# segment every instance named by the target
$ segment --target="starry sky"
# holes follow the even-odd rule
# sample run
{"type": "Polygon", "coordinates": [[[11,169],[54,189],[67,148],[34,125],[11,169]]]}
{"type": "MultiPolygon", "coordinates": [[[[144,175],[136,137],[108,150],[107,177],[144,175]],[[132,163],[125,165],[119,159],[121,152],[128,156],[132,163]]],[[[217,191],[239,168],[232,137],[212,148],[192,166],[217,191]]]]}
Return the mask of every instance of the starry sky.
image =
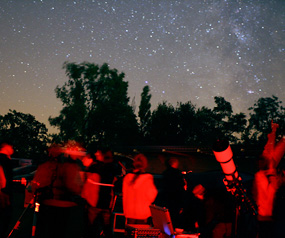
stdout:
{"type": "Polygon", "coordinates": [[[204,106],[211,108],[215,107],[214,96],[221,96],[231,103],[235,113],[243,112],[248,114],[248,109],[260,98],[275,95],[283,102],[285,101],[284,30],[285,0],[113,0],[0,0],[0,115],[4,115],[11,109],[34,115],[38,121],[45,123],[49,129],[48,116],[58,116],[62,106],[54,91],[57,85],[61,86],[68,80],[62,67],[65,61],[80,63],[86,61],[101,65],[105,62],[120,72],[125,72],[125,81],[129,82],[130,103],[134,97],[138,111],[142,88],[146,85],[150,86],[152,97],[151,102],[153,110],[161,102],[166,101],[174,106],[179,102],[191,101],[197,108],[204,106]]]}

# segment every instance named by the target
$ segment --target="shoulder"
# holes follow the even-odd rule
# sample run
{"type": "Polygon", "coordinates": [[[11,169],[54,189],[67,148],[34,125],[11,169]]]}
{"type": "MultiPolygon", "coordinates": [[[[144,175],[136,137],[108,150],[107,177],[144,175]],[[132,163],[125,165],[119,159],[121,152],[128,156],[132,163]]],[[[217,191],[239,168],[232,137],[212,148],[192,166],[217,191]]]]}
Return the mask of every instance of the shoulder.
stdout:
{"type": "Polygon", "coordinates": [[[134,178],[135,174],[136,173],[130,172],[126,174],[123,179],[124,182],[129,181],[130,181],[134,178]]]}
{"type": "Polygon", "coordinates": [[[56,163],[54,162],[49,160],[45,162],[38,165],[38,169],[36,170],[48,168],[52,166],[52,165],[56,163]]]}
{"type": "Polygon", "coordinates": [[[153,181],[153,175],[149,173],[144,173],[140,175],[140,177],[142,180],[146,180],[151,181],[149,180],[153,181]]]}
{"type": "Polygon", "coordinates": [[[124,177],[124,179],[128,179],[133,177],[134,175],[134,173],[130,172],[131,173],[127,173],[124,177]]]}

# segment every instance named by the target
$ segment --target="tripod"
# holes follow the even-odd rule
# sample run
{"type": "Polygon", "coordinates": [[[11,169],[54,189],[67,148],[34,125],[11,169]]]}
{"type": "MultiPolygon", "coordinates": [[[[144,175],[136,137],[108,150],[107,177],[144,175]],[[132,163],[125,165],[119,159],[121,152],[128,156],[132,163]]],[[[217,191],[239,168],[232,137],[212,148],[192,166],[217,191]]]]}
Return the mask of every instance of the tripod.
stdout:
{"type": "Polygon", "coordinates": [[[256,205],[248,196],[245,189],[242,184],[242,181],[240,177],[230,181],[226,179],[223,180],[224,183],[226,187],[227,191],[231,193],[235,199],[235,217],[233,225],[233,231],[232,233],[234,238],[238,237],[237,236],[238,220],[242,206],[243,204],[246,209],[252,213],[252,215],[257,215],[258,213],[257,212],[256,205]]]}
{"type": "Polygon", "coordinates": [[[18,230],[20,225],[22,221],[23,216],[24,217],[28,210],[34,206],[33,223],[32,228],[32,232],[31,236],[32,238],[35,237],[36,226],[37,218],[37,214],[39,211],[40,204],[37,201],[37,195],[36,193],[32,199],[31,199],[29,203],[20,216],[16,222],[14,226],[8,235],[7,238],[11,237],[11,236],[15,230],[18,230]]]}

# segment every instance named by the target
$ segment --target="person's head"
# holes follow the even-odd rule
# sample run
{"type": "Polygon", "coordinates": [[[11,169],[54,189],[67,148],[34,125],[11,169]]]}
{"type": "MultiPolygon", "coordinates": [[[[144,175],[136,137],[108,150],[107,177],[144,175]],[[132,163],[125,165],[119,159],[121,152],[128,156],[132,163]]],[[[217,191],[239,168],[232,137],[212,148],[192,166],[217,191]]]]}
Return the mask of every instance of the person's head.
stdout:
{"type": "Polygon", "coordinates": [[[179,162],[177,158],[170,158],[168,162],[168,165],[173,168],[178,169],[179,165],[179,162]]]}
{"type": "Polygon", "coordinates": [[[82,158],[82,162],[83,166],[85,166],[87,168],[93,163],[94,159],[91,154],[88,154],[82,158]]]}
{"type": "Polygon", "coordinates": [[[136,171],[146,172],[145,171],[148,165],[148,162],[146,156],[142,155],[144,154],[139,154],[134,157],[134,159],[133,164],[135,172],[136,171]]]}
{"type": "Polygon", "coordinates": [[[0,147],[0,153],[7,155],[8,158],[12,158],[11,157],[14,152],[14,149],[12,144],[8,142],[1,142],[0,147]]]}
{"type": "Polygon", "coordinates": [[[109,163],[113,162],[113,154],[111,150],[109,149],[108,148],[105,152],[103,149],[102,154],[103,152],[104,161],[105,163],[109,163]]]}
{"type": "Polygon", "coordinates": [[[65,156],[68,157],[68,156],[72,159],[74,160],[81,159],[86,155],[86,149],[79,143],[75,141],[71,140],[69,140],[64,144],[64,148],[63,148],[65,156]]]}
{"type": "Polygon", "coordinates": [[[48,149],[48,153],[49,157],[54,158],[58,157],[59,155],[63,153],[63,149],[61,144],[59,144],[53,143],[48,149]]]}
{"type": "Polygon", "coordinates": [[[104,157],[102,151],[101,150],[97,150],[95,154],[94,154],[96,158],[97,161],[99,161],[103,162],[104,161],[104,157]]]}
{"type": "Polygon", "coordinates": [[[112,148],[107,147],[103,147],[105,146],[98,148],[95,154],[96,160],[106,163],[110,163],[113,162],[113,153],[111,149],[112,148]]]}
{"type": "Polygon", "coordinates": [[[201,199],[199,200],[203,200],[205,195],[206,189],[200,184],[196,185],[193,189],[192,192],[196,198],[201,199]]]}

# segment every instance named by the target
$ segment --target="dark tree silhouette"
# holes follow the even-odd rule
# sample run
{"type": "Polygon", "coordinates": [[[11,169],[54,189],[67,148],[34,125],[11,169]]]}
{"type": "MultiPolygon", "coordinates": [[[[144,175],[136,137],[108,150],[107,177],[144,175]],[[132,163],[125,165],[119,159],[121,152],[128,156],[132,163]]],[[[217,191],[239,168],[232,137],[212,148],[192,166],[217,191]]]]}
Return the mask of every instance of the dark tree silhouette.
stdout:
{"type": "Polygon", "coordinates": [[[62,140],[73,139],[83,143],[87,146],[90,144],[96,144],[109,146],[131,144],[135,143],[138,135],[138,128],[136,118],[131,106],[128,105],[129,99],[127,95],[128,83],[124,81],[124,73],[120,73],[115,69],[110,69],[106,63],[101,66],[86,62],[79,64],[66,62],[63,66],[69,79],[62,87],[57,87],[56,90],[57,97],[62,101],[63,107],[58,117],[53,118],[49,118],[51,125],[58,127],[60,131],[60,136],[62,140]]]}
{"type": "MultiPolygon", "coordinates": [[[[49,118],[50,124],[59,129],[59,133],[52,135],[53,141],[75,140],[82,143],[87,147],[92,145],[99,146],[132,146],[143,142],[144,145],[178,145],[211,147],[216,138],[225,138],[232,144],[240,144],[252,146],[260,146],[266,142],[266,136],[270,130],[271,119],[280,125],[279,131],[284,132],[285,126],[285,111],[281,101],[275,96],[258,99],[253,106],[249,108],[250,113],[248,121],[244,113],[233,114],[232,105],[219,95],[214,98],[216,105],[213,109],[205,107],[198,108],[189,101],[185,103],[177,103],[176,108],[165,101],[159,104],[155,110],[151,112],[151,96],[149,86],[145,86],[142,90],[137,122],[134,103],[129,106],[128,83],[124,81],[125,73],[120,73],[115,69],[110,69],[106,63],[101,66],[92,63],[84,62],[79,64],[66,62],[62,65],[69,80],[62,86],[57,86],[55,90],[57,98],[61,100],[63,108],[58,116],[49,118]]],[[[9,110],[8,114],[0,117],[0,139],[7,138],[13,140],[16,147],[16,154],[25,157],[34,158],[44,153],[49,140],[47,129],[44,124],[40,123],[31,115],[9,110]]]]}
{"type": "Polygon", "coordinates": [[[46,127],[43,123],[38,122],[35,117],[30,114],[25,114],[14,110],[10,110],[6,115],[0,117],[0,140],[9,140],[14,146],[15,152],[13,156],[16,157],[20,157],[32,159],[39,159],[43,157],[46,151],[48,142],[49,142],[48,131],[46,127]]]}
{"type": "Polygon", "coordinates": [[[157,109],[154,110],[152,114],[151,121],[150,133],[152,141],[155,145],[175,145],[179,144],[177,139],[178,137],[178,120],[177,115],[175,112],[175,108],[170,104],[166,104],[168,103],[164,101],[163,103],[158,105],[157,109]]]}
{"type": "Polygon", "coordinates": [[[243,136],[246,130],[247,122],[246,115],[243,113],[236,113],[238,114],[233,114],[229,119],[225,129],[225,136],[228,140],[229,142],[234,144],[241,143],[242,143],[243,139],[243,136]]]}
{"type": "Polygon", "coordinates": [[[244,140],[249,143],[265,143],[267,139],[267,135],[271,129],[271,122],[272,120],[280,125],[280,131],[284,130],[284,125],[285,111],[282,105],[282,101],[279,101],[278,97],[274,96],[271,97],[261,98],[257,100],[254,104],[254,106],[249,108],[250,113],[249,124],[247,129],[247,133],[248,137],[244,140]]]}
{"type": "Polygon", "coordinates": [[[195,139],[197,139],[195,135],[195,128],[198,123],[196,119],[196,114],[195,107],[190,101],[185,103],[180,103],[177,105],[176,112],[178,119],[178,135],[179,141],[181,145],[193,145],[194,142],[195,144],[195,139]]]}
{"type": "Polygon", "coordinates": [[[216,126],[215,114],[214,114],[212,110],[208,108],[203,106],[196,111],[196,120],[197,122],[195,128],[195,136],[194,140],[195,144],[194,145],[208,146],[212,146],[213,142],[217,139],[217,134],[215,130],[216,126]]]}
{"type": "Polygon", "coordinates": [[[149,86],[145,86],[141,94],[141,99],[139,107],[139,113],[138,111],[139,121],[140,133],[142,137],[144,143],[146,143],[148,141],[149,137],[149,131],[151,116],[151,102],[150,104],[151,97],[150,90],[149,86]]]}
{"type": "Polygon", "coordinates": [[[242,135],[245,131],[246,125],[246,117],[244,113],[234,114],[232,112],[232,105],[222,97],[215,97],[216,105],[213,110],[206,107],[196,109],[194,105],[190,101],[186,103],[178,103],[176,109],[170,104],[163,103],[159,105],[157,109],[152,114],[151,118],[152,124],[150,134],[156,144],[172,142],[173,145],[207,146],[211,146],[217,138],[225,138],[232,143],[241,143],[242,135]]]}
{"type": "Polygon", "coordinates": [[[240,142],[242,137],[242,133],[244,133],[246,126],[246,115],[243,113],[233,114],[232,106],[231,106],[230,102],[228,102],[222,97],[214,97],[214,98],[216,105],[213,110],[213,112],[215,116],[216,123],[215,124],[215,133],[218,138],[224,137],[225,138],[231,143],[235,143],[240,142]]]}

